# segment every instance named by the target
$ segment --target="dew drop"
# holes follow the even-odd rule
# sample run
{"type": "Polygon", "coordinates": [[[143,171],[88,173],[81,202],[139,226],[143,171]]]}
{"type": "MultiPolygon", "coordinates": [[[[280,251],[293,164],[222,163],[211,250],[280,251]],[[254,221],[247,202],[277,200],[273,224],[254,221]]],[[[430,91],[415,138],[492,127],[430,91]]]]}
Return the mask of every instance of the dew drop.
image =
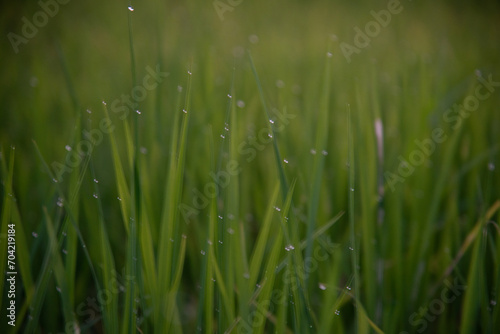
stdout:
{"type": "Polygon", "coordinates": [[[228,98],[232,99],[232,95],[228,94],[227,93],[228,98]]]}
{"type": "Polygon", "coordinates": [[[62,234],[65,238],[67,235],[67,233],[63,231],[62,234]]]}
{"type": "Polygon", "coordinates": [[[59,197],[57,202],[57,206],[62,207],[63,207],[63,199],[59,197]]]}
{"type": "Polygon", "coordinates": [[[57,286],[56,285],[56,289],[60,294],[62,292],[61,288],[57,286]]]}
{"type": "Polygon", "coordinates": [[[290,244],[291,245],[286,246],[285,249],[287,251],[289,251],[294,250],[294,246],[290,244]]]}
{"type": "Polygon", "coordinates": [[[349,250],[353,251],[354,249],[353,248],[349,246],[349,250]]]}
{"type": "Polygon", "coordinates": [[[92,180],[96,183],[100,182],[95,178],[92,180]]]}
{"type": "Polygon", "coordinates": [[[340,315],[340,311],[339,310],[335,310],[335,314],[338,315],[340,315]]]}
{"type": "Polygon", "coordinates": [[[219,136],[223,139],[225,139],[225,136],[222,134],[219,136]]]}
{"type": "Polygon", "coordinates": [[[192,72],[188,70],[188,72],[187,70],[188,75],[192,75],[192,72]]]}
{"type": "Polygon", "coordinates": [[[234,234],[234,230],[232,228],[228,228],[227,231],[229,234],[233,235],[234,234]]]}
{"type": "Polygon", "coordinates": [[[271,119],[268,121],[272,124],[276,123],[275,122],[275,121],[271,119]]]}
{"type": "Polygon", "coordinates": [[[275,207],[275,210],[279,212],[282,210],[278,207],[275,207]]]}
{"type": "Polygon", "coordinates": [[[120,201],[123,200],[119,197],[116,198],[120,201]]]}
{"type": "Polygon", "coordinates": [[[330,52],[327,52],[327,57],[330,58],[334,55],[330,52]]]}
{"type": "Polygon", "coordinates": [[[201,254],[204,255],[205,255],[205,251],[203,250],[201,250],[201,254]]]}
{"type": "Polygon", "coordinates": [[[346,289],[349,291],[351,291],[352,288],[350,286],[346,286],[346,289]]]}
{"type": "Polygon", "coordinates": [[[177,88],[178,92],[182,92],[183,88],[182,86],[178,85],[177,88]]]}
{"type": "Polygon", "coordinates": [[[68,152],[72,150],[72,147],[70,145],[66,145],[65,148],[68,152]]]}
{"type": "Polygon", "coordinates": [[[132,6],[128,6],[128,10],[132,12],[134,11],[134,8],[132,6]]]}
{"type": "Polygon", "coordinates": [[[273,138],[272,134],[269,133],[268,136],[269,138],[273,138]]]}
{"type": "Polygon", "coordinates": [[[99,196],[95,193],[93,193],[93,197],[97,199],[98,197],[99,196]]]}
{"type": "Polygon", "coordinates": [[[241,100],[238,100],[237,103],[236,103],[239,108],[244,108],[245,106],[245,102],[241,100]]]}
{"type": "Polygon", "coordinates": [[[35,232],[32,232],[32,236],[35,238],[39,237],[37,236],[39,235],[35,232]]]}
{"type": "Polygon", "coordinates": [[[249,273],[247,272],[243,274],[243,276],[245,279],[249,279],[250,277],[249,273]]]}
{"type": "Polygon", "coordinates": [[[254,34],[249,36],[249,41],[253,44],[257,44],[259,41],[259,39],[257,35],[254,34]]]}
{"type": "Polygon", "coordinates": [[[136,110],[136,113],[140,115],[142,113],[138,110],[136,110]]]}
{"type": "Polygon", "coordinates": [[[495,169],[495,165],[493,163],[489,163],[488,165],[488,169],[491,171],[493,171],[495,169]]]}
{"type": "Polygon", "coordinates": [[[223,241],[221,240],[217,241],[220,243],[218,244],[223,244],[223,241]]]}
{"type": "Polygon", "coordinates": [[[51,180],[55,183],[58,183],[58,180],[54,178],[51,180]]]}
{"type": "Polygon", "coordinates": [[[187,110],[183,109],[183,111],[182,109],[183,113],[187,114],[187,110]]]}
{"type": "Polygon", "coordinates": [[[325,150],[323,150],[322,153],[324,156],[328,155],[328,152],[325,150]]]}
{"type": "Polygon", "coordinates": [[[285,83],[281,80],[277,80],[276,82],[276,86],[279,88],[283,88],[285,85],[285,83]]]}
{"type": "Polygon", "coordinates": [[[207,242],[210,246],[211,245],[213,244],[211,240],[207,240],[207,242]]]}
{"type": "Polygon", "coordinates": [[[495,301],[497,300],[491,300],[490,303],[491,305],[495,306],[497,302],[495,301]]]}
{"type": "Polygon", "coordinates": [[[322,283],[319,283],[319,288],[322,290],[326,290],[326,285],[322,283]]]}
{"type": "Polygon", "coordinates": [[[284,163],[288,164],[290,162],[286,159],[282,160],[284,161],[284,163]]]}
{"type": "Polygon", "coordinates": [[[140,150],[141,154],[145,155],[145,153],[146,155],[148,151],[146,147],[141,147],[140,150]]]}
{"type": "Polygon", "coordinates": [[[68,251],[65,249],[64,249],[61,251],[65,254],[68,254],[68,251]]]}
{"type": "Polygon", "coordinates": [[[315,149],[311,149],[310,152],[311,154],[315,155],[317,153],[315,149]]]}
{"type": "Polygon", "coordinates": [[[354,188],[349,188],[351,189],[349,190],[353,192],[354,190],[354,188]]]}

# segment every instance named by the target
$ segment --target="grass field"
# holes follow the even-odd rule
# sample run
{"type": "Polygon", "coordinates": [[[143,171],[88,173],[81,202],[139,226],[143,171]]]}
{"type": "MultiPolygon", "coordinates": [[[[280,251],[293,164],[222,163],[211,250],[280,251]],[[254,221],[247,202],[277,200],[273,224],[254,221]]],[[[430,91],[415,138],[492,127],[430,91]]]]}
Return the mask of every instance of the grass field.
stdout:
{"type": "Polygon", "coordinates": [[[112,1],[100,3],[64,0],[5,3],[0,13],[2,30],[0,92],[0,272],[0,333],[499,333],[500,327],[500,193],[500,4],[496,1],[365,1],[355,4],[344,1],[112,1]]]}

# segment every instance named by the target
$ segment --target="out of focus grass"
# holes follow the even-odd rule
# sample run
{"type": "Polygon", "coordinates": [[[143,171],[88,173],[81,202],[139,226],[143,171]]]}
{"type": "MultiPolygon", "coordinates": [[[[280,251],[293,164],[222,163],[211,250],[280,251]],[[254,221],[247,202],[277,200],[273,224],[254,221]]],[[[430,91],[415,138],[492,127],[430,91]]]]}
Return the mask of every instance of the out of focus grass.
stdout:
{"type": "Polygon", "coordinates": [[[21,34],[23,15],[31,21],[40,4],[23,2],[7,5],[0,15],[3,29],[0,87],[1,209],[0,265],[2,272],[1,332],[164,333],[170,332],[299,333],[439,332],[492,333],[500,330],[500,311],[496,304],[500,287],[499,201],[500,87],[481,88],[482,93],[491,92],[472,113],[447,111],[475,94],[482,79],[500,82],[499,5],[495,2],[400,2],[402,10],[348,61],[340,49],[341,42],[354,45],[355,29],[373,20],[370,11],[387,10],[389,1],[354,3],[335,1],[236,1],[221,19],[211,1],[94,3],[69,1],[15,54],[7,33],[21,34]],[[15,224],[16,327],[8,326],[7,236],[9,224],[15,224]],[[135,107],[113,102],[133,93],[154,71],[167,72],[135,107]],[[438,128],[443,139],[428,154],[414,142],[430,140],[438,128]],[[87,133],[95,134],[91,154],[75,155],[87,133]],[[412,168],[401,161],[414,158],[421,151],[425,160],[404,177],[397,170],[412,168]],[[70,161],[71,170],[58,177],[58,169],[70,161]]]}

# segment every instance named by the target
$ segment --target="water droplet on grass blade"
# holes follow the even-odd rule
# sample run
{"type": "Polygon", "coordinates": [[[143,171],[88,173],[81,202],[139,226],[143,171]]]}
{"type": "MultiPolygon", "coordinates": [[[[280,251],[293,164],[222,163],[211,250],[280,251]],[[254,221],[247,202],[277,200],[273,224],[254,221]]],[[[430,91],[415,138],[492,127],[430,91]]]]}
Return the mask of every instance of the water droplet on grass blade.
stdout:
{"type": "Polygon", "coordinates": [[[315,149],[311,149],[310,152],[311,154],[315,155],[317,153],[315,149]]]}
{"type": "Polygon", "coordinates": [[[199,252],[203,255],[205,255],[205,251],[201,250],[201,252],[199,252]]]}
{"type": "Polygon", "coordinates": [[[289,244],[291,245],[286,246],[285,249],[286,251],[290,251],[295,249],[293,245],[289,244]]]}
{"type": "Polygon", "coordinates": [[[488,169],[491,171],[493,171],[495,169],[495,165],[493,163],[489,163],[488,165],[488,169]]]}
{"type": "Polygon", "coordinates": [[[282,160],[284,161],[284,163],[288,164],[290,162],[286,159],[282,160]]]}
{"type": "Polygon", "coordinates": [[[238,100],[237,103],[236,103],[239,108],[241,108],[245,107],[245,105],[244,101],[240,100],[238,100]]]}
{"type": "Polygon", "coordinates": [[[56,289],[60,294],[62,292],[61,288],[57,286],[56,285],[56,289]]]}
{"type": "Polygon", "coordinates": [[[39,235],[35,232],[32,232],[32,236],[35,238],[39,237],[37,236],[39,235]]]}
{"type": "Polygon", "coordinates": [[[338,315],[340,314],[340,311],[339,310],[335,310],[335,314],[338,315]]]}
{"type": "Polygon", "coordinates": [[[134,11],[134,8],[132,6],[128,6],[128,10],[132,12],[134,11]]]}
{"type": "Polygon", "coordinates": [[[326,288],[325,284],[321,283],[319,283],[319,288],[322,290],[326,290],[326,288]]]}
{"type": "Polygon", "coordinates": [[[72,150],[71,146],[67,145],[66,144],[65,148],[68,152],[72,150]]]}

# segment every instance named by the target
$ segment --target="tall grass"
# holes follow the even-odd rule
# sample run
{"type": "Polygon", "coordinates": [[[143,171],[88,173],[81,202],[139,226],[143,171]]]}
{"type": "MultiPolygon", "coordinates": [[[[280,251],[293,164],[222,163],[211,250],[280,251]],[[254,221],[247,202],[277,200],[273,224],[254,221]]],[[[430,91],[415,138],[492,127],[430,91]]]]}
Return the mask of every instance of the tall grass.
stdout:
{"type": "MultiPolygon", "coordinates": [[[[232,4],[221,21],[212,3],[109,3],[98,8],[81,2],[67,5],[17,55],[6,50],[0,57],[8,67],[1,78],[2,102],[0,145],[1,212],[0,217],[1,333],[57,333],[416,333],[427,332],[494,333],[500,329],[500,313],[497,302],[500,285],[499,209],[500,95],[497,85],[484,86],[484,80],[500,81],[497,19],[498,5],[486,0],[483,5],[403,3],[404,9],[348,62],[340,49],[341,42],[354,43],[355,26],[363,27],[373,18],[369,12],[387,8],[387,3],[364,3],[355,8],[345,3],[285,1],[232,4]],[[16,327],[7,324],[9,297],[8,229],[15,224],[16,327]],[[466,103],[482,84],[481,93],[490,93],[473,112],[453,110],[453,105],[466,103]],[[438,129],[444,139],[428,144],[438,129]],[[417,150],[424,161],[414,164],[417,150]],[[67,169],[60,178],[61,165],[67,169]]],[[[9,22],[5,29],[21,29],[9,22]]]]}

